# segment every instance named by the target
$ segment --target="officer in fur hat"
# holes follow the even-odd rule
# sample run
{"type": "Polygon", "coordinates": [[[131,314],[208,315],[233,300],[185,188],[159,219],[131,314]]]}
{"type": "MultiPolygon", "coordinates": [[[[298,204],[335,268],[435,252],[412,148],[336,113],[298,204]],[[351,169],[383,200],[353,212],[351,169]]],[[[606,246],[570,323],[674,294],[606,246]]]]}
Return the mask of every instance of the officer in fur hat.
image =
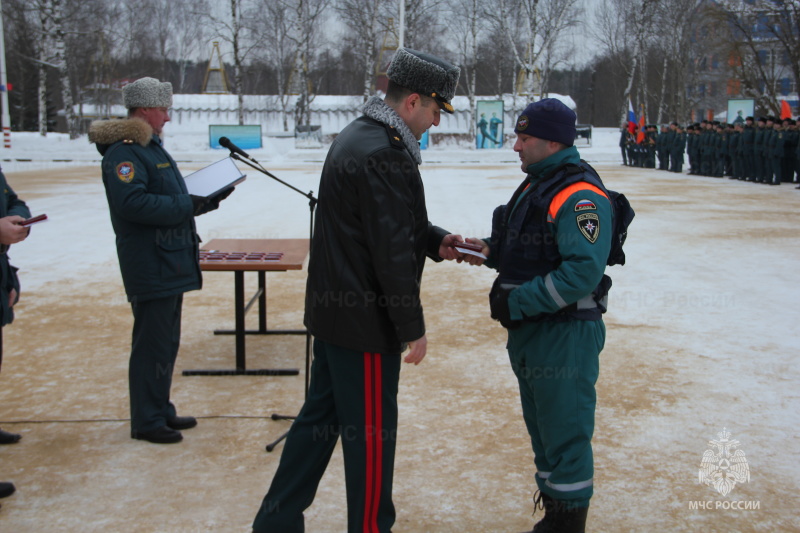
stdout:
{"type": "MultiPolygon", "coordinates": [[[[529,104],[517,119],[515,149],[527,175],[507,205],[500,206],[494,211],[491,238],[469,241],[482,246],[487,265],[499,271],[489,297],[492,316],[508,329],[507,349],[520,391],[523,414],[534,452],[537,492],[533,502],[544,507],[545,515],[532,530],[537,533],[582,533],[585,527],[594,479],[591,443],[596,401],[595,385],[599,372],[599,355],[605,340],[604,314],[611,281],[604,273],[611,248],[612,210],[608,192],[594,169],[581,159],[574,145],[576,114],[559,100],[548,98],[529,104]]],[[[474,264],[470,256],[464,260],[474,264]]]]}
{"type": "Polygon", "coordinates": [[[348,532],[389,532],[395,520],[392,483],[397,427],[397,395],[402,352],[410,348],[402,361],[419,364],[426,355],[427,340],[419,289],[426,256],[438,261],[460,257],[452,245],[461,238],[429,223],[418,165],[422,162],[418,141],[427,129],[439,124],[441,112],[451,113],[460,69],[433,55],[401,47],[396,53],[388,70],[389,83],[385,98],[373,97],[364,106],[363,115],[344,128],[331,145],[321,175],[318,210],[308,272],[304,323],[314,337],[314,358],[310,373],[310,391],[297,419],[291,426],[275,476],[252,525],[255,532],[303,532],[303,512],[311,503],[340,435],[345,466],[348,532]]]}
{"type": "Polygon", "coordinates": [[[198,259],[198,238],[193,217],[216,208],[232,188],[210,199],[190,196],[175,162],[163,147],[160,135],[169,117],[169,108],[172,104],[172,85],[147,76],[125,86],[122,91],[124,104],[128,111],[128,119],[95,121],[90,125],[89,137],[103,156],[102,173],[112,225],[116,235],[117,251],[123,282],[134,317],[132,347],[129,365],[129,383],[132,438],[162,444],[179,442],[182,438],[180,431],[196,426],[196,418],[178,416],[170,398],[172,374],[179,347],[183,292],[201,289],[201,274],[198,259]]]}

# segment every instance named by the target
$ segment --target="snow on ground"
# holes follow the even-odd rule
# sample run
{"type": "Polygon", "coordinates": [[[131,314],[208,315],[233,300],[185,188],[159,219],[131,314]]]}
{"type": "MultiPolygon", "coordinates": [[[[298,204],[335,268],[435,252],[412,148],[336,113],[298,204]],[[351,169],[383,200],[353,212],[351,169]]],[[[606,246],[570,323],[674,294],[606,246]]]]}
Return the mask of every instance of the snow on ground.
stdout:
{"type": "MultiPolygon", "coordinates": [[[[611,269],[614,285],[606,321],[609,333],[601,374],[595,454],[598,467],[597,504],[593,503],[594,531],[796,531],[796,500],[800,467],[793,459],[800,453],[798,399],[797,273],[800,242],[793,227],[800,221],[800,192],[789,185],[775,187],[620,167],[617,129],[596,128],[592,147],[580,147],[581,155],[599,169],[609,188],[625,191],[637,212],[626,246],[628,265],[611,269]],[[731,432],[750,462],[751,479],[724,497],[696,482],[702,453],[725,427],[731,432]],[[761,510],[697,509],[697,502],[759,501],[761,510]]],[[[118,284],[117,264],[96,151],[84,138],[72,141],[59,134],[40,139],[38,134],[12,134],[13,149],[0,151],[3,169],[15,189],[30,191],[25,197],[33,214],[47,213],[51,221],[35,226],[29,239],[11,249],[12,262],[20,266],[24,290],[35,291],[52,286],[53,280],[80,291],[90,281],[113,279],[118,284]],[[94,174],[77,177],[64,170],[77,166],[96,167],[94,174]],[[17,181],[17,176],[46,180],[47,188],[17,181]]],[[[422,172],[431,221],[468,236],[487,236],[493,207],[507,201],[522,176],[517,157],[510,148],[476,151],[468,146],[435,146],[423,152],[422,172]]],[[[248,178],[217,211],[196,219],[203,240],[219,237],[307,237],[308,211],[306,198],[240,164],[248,178]]],[[[427,269],[425,284],[475,293],[475,307],[454,313],[442,302],[427,303],[441,322],[462,329],[455,340],[479,343],[483,332],[469,330],[469,316],[484,313],[491,274],[486,270],[438,264],[427,269]],[[465,286],[450,287],[454,279],[465,286]]],[[[249,152],[274,174],[304,191],[316,191],[325,149],[294,149],[293,139],[264,139],[264,148],[249,152]]],[[[492,518],[473,512],[480,502],[459,500],[458,488],[444,487],[433,495],[440,503],[431,518],[442,527],[398,527],[404,531],[496,531],[490,527],[474,529],[468,525],[492,518]]],[[[185,173],[228,155],[208,148],[205,134],[170,136],[167,124],[165,144],[185,173]]],[[[466,408],[483,409],[481,381],[509,383],[501,346],[497,343],[491,366],[465,376],[477,396],[452,399],[466,408]]],[[[523,503],[519,479],[481,479],[477,465],[458,464],[463,486],[484,483],[489,501],[500,489],[523,503]]],[[[517,410],[482,421],[464,418],[478,432],[507,430],[505,424],[519,424],[517,410]]],[[[405,397],[400,400],[404,420],[424,420],[428,410],[405,397]]],[[[405,482],[396,488],[403,503],[427,499],[405,482]]],[[[478,446],[492,461],[512,453],[500,442],[492,449],[478,446]]],[[[324,490],[310,517],[328,515],[324,490]]],[[[451,345],[452,358],[464,366],[467,351],[451,345]]],[[[404,461],[405,477],[426,476],[404,461]]],[[[455,384],[446,382],[438,393],[445,402],[455,384]]],[[[417,386],[413,376],[404,379],[406,395],[417,386]]],[[[423,433],[442,447],[435,428],[423,433]]],[[[449,371],[432,356],[431,369],[449,371]]],[[[529,457],[516,453],[521,464],[530,465],[529,457]]],[[[455,428],[451,438],[470,438],[455,428]]]]}

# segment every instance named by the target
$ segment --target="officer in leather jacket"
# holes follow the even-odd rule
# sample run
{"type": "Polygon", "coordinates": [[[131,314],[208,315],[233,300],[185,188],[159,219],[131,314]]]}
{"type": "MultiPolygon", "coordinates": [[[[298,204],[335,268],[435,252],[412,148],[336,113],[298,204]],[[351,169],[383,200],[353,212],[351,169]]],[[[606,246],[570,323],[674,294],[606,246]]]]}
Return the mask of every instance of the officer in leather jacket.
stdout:
{"type": "Polygon", "coordinates": [[[397,395],[402,351],[410,347],[403,361],[418,364],[425,356],[427,344],[423,311],[419,296],[420,282],[426,257],[438,261],[460,257],[452,245],[461,238],[429,223],[418,164],[422,163],[418,141],[426,129],[439,124],[440,111],[453,112],[452,104],[460,69],[437,57],[402,47],[397,51],[388,70],[389,85],[385,100],[375,96],[366,103],[363,115],[348,125],[334,140],[323,167],[319,191],[319,204],[308,269],[305,324],[315,339],[309,391],[304,406],[289,432],[278,468],[253,524],[254,532],[300,532],[304,530],[303,511],[310,505],[337,441],[341,436],[346,478],[348,531],[389,532],[396,518],[392,497],[392,479],[397,427],[397,395]]]}

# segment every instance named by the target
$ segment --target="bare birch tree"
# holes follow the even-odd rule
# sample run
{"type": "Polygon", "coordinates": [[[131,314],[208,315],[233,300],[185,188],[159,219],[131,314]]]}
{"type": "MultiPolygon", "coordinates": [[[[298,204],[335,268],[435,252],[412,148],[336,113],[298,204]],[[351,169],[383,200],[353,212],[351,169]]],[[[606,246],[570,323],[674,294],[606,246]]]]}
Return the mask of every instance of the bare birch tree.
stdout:
{"type": "Polygon", "coordinates": [[[549,51],[552,53],[556,44],[562,36],[564,31],[575,23],[573,17],[578,3],[577,0],[497,0],[494,11],[490,15],[501,34],[507,40],[508,48],[525,80],[523,91],[528,94],[528,98],[533,100],[536,95],[541,95],[541,68],[547,68],[543,61],[549,51]]]}
{"type": "MultiPolygon", "coordinates": [[[[628,101],[630,100],[635,78],[642,68],[643,55],[647,44],[645,38],[651,31],[658,0],[606,0],[596,6],[595,17],[597,24],[596,37],[610,54],[620,59],[620,65],[627,74],[626,86],[623,93],[621,104],[620,124],[625,123],[628,111],[628,101]]],[[[646,94],[647,90],[642,81],[639,86],[641,94],[646,94]]],[[[639,77],[644,80],[644,75],[639,77]]]]}
{"type": "Polygon", "coordinates": [[[371,94],[375,72],[375,68],[378,57],[378,44],[381,33],[386,30],[386,25],[381,22],[387,13],[386,6],[387,2],[383,0],[338,0],[334,7],[347,27],[353,39],[356,52],[361,57],[363,73],[363,98],[365,102],[371,94]]]}
{"type": "Polygon", "coordinates": [[[209,8],[207,0],[171,0],[173,4],[173,12],[168,31],[169,39],[162,58],[165,62],[169,59],[177,60],[178,64],[178,79],[176,92],[184,92],[186,88],[186,75],[187,69],[193,58],[197,57],[202,47],[206,42],[205,28],[199,22],[198,12],[207,12],[209,8]]]}
{"type": "Polygon", "coordinates": [[[694,22],[698,17],[698,10],[704,0],[662,0],[658,9],[657,19],[662,26],[670,28],[670,38],[659,42],[663,47],[663,59],[661,83],[656,123],[662,123],[673,118],[687,119],[686,92],[685,88],[690,81],[690,72],[689,65],[693,34],[694,22]],[[667,109],[672,109],[673,117],[667,117],[667,109]]]}
{"type": "Polygon", "coordinates": [[[292,9],[293,14],[290,39],[295,45],[294,75],[299,76],[299,97],[296,105],[297,109],[295,117],[297,124],[309,125],[311,119],[310,106],[315,96],[315,89],[310,78],[310,64],[314,59],[322,33],[318,31],[322,24],[325,13],[330,4],[330,0],[277,0],[286,2],[292,9]]]}
{"type": "Polygon", "coordinates": [[[274,68],[278,93],[278,101],[281,108],[283,131],[289,131],[288,117],[289,93],[288,80],[295,50],[294,45],[289,39],[291,28],[291,12],[288,5],[284,2],[276,2],[272,0],[262,0],[260,12],[264,15],[260,24],[266,34],[262,54],[268,64],[274,68]]]}
{"type": "Polygon", "coordinates": [[[70,139],[76,139],[79,135],[79,128],[78,117],[74,108],[74,102],[67,51],[67,31],[65,26],[64,9],[64,0],[43,0],[42,8],[50,19],[50,26],[53,50],[52,61],[57,70],[61,86],[61,95],[64,106],[66,123],[70,139]]]}
{"type": "Polygon", "coordinates": [[[444,55],[441,36],[446,33],[447,27],[443,22],[441,12],[447,8],[446,0],[394,0],[389,3],[396,7],[398,1],[405,1],[405,20],[404,47],[410,48],[432,53],[439,56],[444,55]]]}
{"type": "Polygon", "coordinates": [[[477,126],[477,115],[476,82],[477,78],[479,45],[487,30],[486,11],[488,7],[486,0],[449,0],[449,31],[453,35],[456,45],[458,61],[461,68],[461,81],[466,90],[469,101],[471,115],[473,119],[470,124],[470,133],[475,135],[477,126]]]}
{"type": "Polygon", "coordinates": [[[223,41],[229,43],[232,49],[234,74],[231,89],[233,93],[237,95],[237,118],[239,126],[244,124],[243,78],[243,69],[249,55],[260,48],[265,38],[264,33],[253,23],[258,20],[257,4],[252,1],[240,0],[229,0],[225,15],[213,11],[199,12],[195,6],[194,13],[200,13],[211,24],[213,33],[223,41]]]}

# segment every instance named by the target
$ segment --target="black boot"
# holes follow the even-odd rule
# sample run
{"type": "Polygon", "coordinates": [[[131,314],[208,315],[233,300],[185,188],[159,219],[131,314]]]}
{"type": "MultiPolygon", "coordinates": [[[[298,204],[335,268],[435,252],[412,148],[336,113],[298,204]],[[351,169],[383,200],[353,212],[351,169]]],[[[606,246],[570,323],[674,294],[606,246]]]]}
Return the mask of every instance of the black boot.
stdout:
{"type": "Polygon", "coordinates": [[[550,527],[551,520],[550,516],[554,511],[553,509],[556,501],[551,497],[539,490],[537,490],[534,495],[533,499],[534,507],[533,515],[536,515],[537,510],[543,510],[545,514],[543,518],[535,524],[533,530],[525,533],[550,533],[553,531],[550,527]]]}
{"type": "Polygon", "coordinates": [[[553,511],[549,514],[550,522],[546,532],[559,533],[585,533],[585,528],[588,512],[588,507],[575,507],[562,501],[558,501],[554,500],[553,507],[553,511]]]}

